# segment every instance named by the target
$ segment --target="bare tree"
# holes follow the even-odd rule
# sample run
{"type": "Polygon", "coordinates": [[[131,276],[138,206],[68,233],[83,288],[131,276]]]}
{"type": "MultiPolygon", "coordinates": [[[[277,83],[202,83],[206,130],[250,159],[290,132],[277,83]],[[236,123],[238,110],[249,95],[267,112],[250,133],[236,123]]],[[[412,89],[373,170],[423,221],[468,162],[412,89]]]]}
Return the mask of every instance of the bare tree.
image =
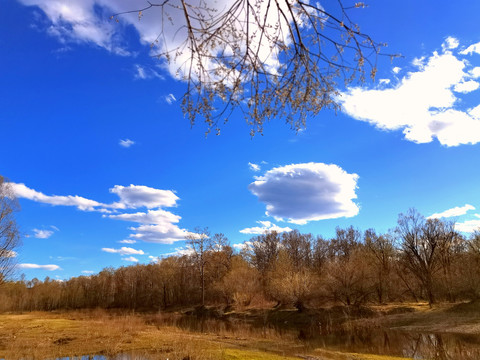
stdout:
{"type": "Polygon", "coordinates": [[[388,235],[377,235],[374,229],[367,229],[364,234],[364,242],[367,255],[369,255],[368,260],[373,271],[375,279],[374,284],[376,294],[379,303],[382,304],[388,299],[391,292],[392,284],[392,276],[394,265],[395,255],[395,249],[392,238],[388,235]]]}
{"type": "MultiPolygon", "coordinates": [[[[205,295],[207,275],[206,277],[207,264],[211,261],[217,261],[219,267],[223,269],[222,273],[226,273],[229,266],[225,258],[229,258],[231,255],[231,249],[228,245],[228,240],[224,234],[216,234],[212,237],[208,228],[196,228],[194,233],[187,236],[187,243],[192,252],[191,258],[192,258],[199,272],[201,285],[201,299],[202,307],[205,307],[205,295]]],[[[216,270],[219,271],[218,266],[216,270]]]]}
{"type": "Polygon", "coordinates": [[[410,209],[407,214],[400,214],[396,231],[401,241],[402,253],[402,260],[405,265],[421,283],[431,306],[435,302],[434,289],[434,275],[441,267],[441,254],[442,250],[450,247],[453,242],[458,236],[454,229],[454,224],[442,221],[438,219],[426,219],[414,209],[410,209]]]}
{"type": "Polygon", "coordinates": [[[1,175],[0,178],[0,285],[8,275],[10,275],[14,268],[14,259],[17,254],[13,251],[19,244],[19,233],[14,216],[14,211],[18,208],[18,204],[9,185],[1,175]]]}
{"type": "Polygon", "coordinates": [[[325,8],[317,2],[305,0],[230,0],[217,2],[208,0],[163,0],[159,2],[148,2],[144,8],[122,12],[111,17],[117,21],[123,17],[138,14],[139,19],[152,13],[161,24],[161,32],[151,46],[161,59],[165,59],[170,70],[187,83],[187,90],[183,98],[182,109],[193,125],[198,117],[203,117],[207,125],[207,133],[214,129],[219,134],[221,123],[226,122],[234,109],[241,108],[253,136],[257,132],[262,133],[264,123],[272,119],[284,118],[291,127],[297,130],[304,127],[308,117],[312,117],[325,108],[339,109],[337,86],[339,81],[349,83],[355,79],[364,81],[367,76],[374,77],[376,72],[376,60],[384,44],[373,41],[350,17],[350,12],[366,7],[365,3],[349,0],[325,1],[325,8]]]}

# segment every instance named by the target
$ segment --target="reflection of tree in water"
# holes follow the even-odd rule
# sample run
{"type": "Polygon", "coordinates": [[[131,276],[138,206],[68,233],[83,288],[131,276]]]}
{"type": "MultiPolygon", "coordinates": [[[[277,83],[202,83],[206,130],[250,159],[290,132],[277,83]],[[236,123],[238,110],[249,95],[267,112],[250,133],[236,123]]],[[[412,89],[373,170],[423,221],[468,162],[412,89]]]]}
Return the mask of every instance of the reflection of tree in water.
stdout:
{"type": "Polygon", "coordinates": [[[478,337],[472,337],[469,340],[459,335],[421,334],[409,334],[410,341],[405,343],[403,355],[407,357],[418,359],[441,360],[473,360],[480,359],[480,354],[479,341],[478,337]]]}

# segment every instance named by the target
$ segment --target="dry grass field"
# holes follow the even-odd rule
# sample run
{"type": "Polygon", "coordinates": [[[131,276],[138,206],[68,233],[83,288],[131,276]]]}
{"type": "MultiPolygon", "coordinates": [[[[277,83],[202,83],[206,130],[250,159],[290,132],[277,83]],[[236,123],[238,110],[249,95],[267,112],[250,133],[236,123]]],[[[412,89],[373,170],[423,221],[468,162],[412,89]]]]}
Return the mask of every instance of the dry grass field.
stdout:
{"type": "MultiPolygon", "coordinates": [[[[407,358],[345,352],[334,348],[308,346],[292,333],[286,332],[282,334],[273,331],[254,329],[248,326],[241,326],[231,329],[210,327],[207,319],[204,331],[192,331],[175,325],[172,319],[177,315],[170,313],[146,314],[134,314],[116,313],[99,310],[50,313],[40,312],[0,315],[0,359],[14,360],[21,359],[50,359],[88,355],[98,355],[113,356],[119,354],[131,354],[131,359],[164,359],[174,360],[249,359],[278,360],[282,359],[367,360],[390,360],[407,358]]],[[[349,327],[391,327],[411,331],[460,332],[465,334],[480,335],[480,312],[477,305],[440,306],[432,309],[422,305],[417,305],[409,311],[396,311],[394,307],[374,309],[377,313],[383,315],[350,321],[349,327]]]]}

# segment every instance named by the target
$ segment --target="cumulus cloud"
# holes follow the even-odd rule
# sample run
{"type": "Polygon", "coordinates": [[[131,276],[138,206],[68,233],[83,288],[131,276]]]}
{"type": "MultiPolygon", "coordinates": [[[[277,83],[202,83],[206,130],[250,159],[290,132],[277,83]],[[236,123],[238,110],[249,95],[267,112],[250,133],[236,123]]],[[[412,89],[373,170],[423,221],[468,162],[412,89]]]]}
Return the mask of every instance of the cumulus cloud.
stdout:
{"type": "Polygon", "coordinates": [[[439,213],[435,213],[429,216],[428,219],[441,218],[446,218],[460,216],[464,215],[470,210],[475,210],[475,207],[469,204],[467,204],[461,207],[455,207],[444,211],[439,213]]]}
{"type": "Polygon", "coordinates": [[[445,51],[446,50],[456,49],[459,45],[459,41],[455,38],[450,36],[448,37],[447,37],[445,41],[442,45],[442,49],[445,51]]]}
{"type": "Polygon", "coordinates": [[[352,88],[341,94],[340,100],[344,112],[356,119],[368,122],[383,130],[402,130],[406,139],[418,143],[430,143],[435,138],[444,146],[457,146],[461,144],[475,144],[480,142],[480,117],[459,98],[460,94],[470,93],[477,90],[480,84],[474,80],[477,74],[476,68],[462,56],[476,51],[476,47],[471,47],[459,53],[455,53],[458,40],[448,37],[444,44],[442,53],[435,52],[430,56],[414,60],[417,70],[407,74],[396,83],[391,83],[388,87],[384,84],[374,89],[367,89],[358,87],[352,88]]]}
{"type": "Polygon", "coordinates": [[[119,142],[119,144],[121,147],[128,148],[135,144],[135,141],[133,141],[129,139],[121,139],[119,142]]]}
{"type": "Polygon", "coordinates": [[[338,166],[333,164],[315,163],[304,163],[278,167],[268,171],[249,185],[249,190],[258,197],[260,201],[266,204],[266,214],[275,218],[279,221],[286,221],[298,224],[305,224],[310,221],[343,217],[351,217],[357,215],[360,207],[352,200],[357,198],[356,192],[358,175],[348,173],[338,166]]]}
{"type": "MultiPolygon", "coordinates": [[[[187,230],[179,228],[177,224],[181,219],[181,217],[161,208],[176,206],[179,198],[172,190],[163,190],[141,185],[132,185],[126,186],[116,185],[109,191],[119,197],[119,201],[107,204],[77,196],[50,196],[29,188],[23,184],[10,183],[14,194],[19,198],[26,198],[37,202],[49,204],[56,206],[74,206],[83,211],[96,211],[106,213],[102,217],[142,224],[138,227],[130,227],[129,229],[134,231],[127,240],[120,241],[126,244],[132,244],[139,240],[150,242],[171,244],[176,241],[184,240],[186,236],[190,234],[187,230]],[[119,212],[129,209],[137,209],[146,207],[148,212],[122,213],[119,212]]],[[[48,237],[52,231],[35,229],[38,236],[48,237]]]]}
{"type": "Polygon", "coordinates": [[[127,208],[134,208],[145,207],[149,208],[168,207],[173,207],[179,199],[173,191],[157,189],[145,186],[131,184],[131,185],[127,187],[119,185],[116,185],[109,191],[119,196],[120,202],[113,204],[112,206],[122,209],[127,208]]]}
{"type": "Polygon", "coordinates": [[[133,242],[140,240],[147,242],[170,244],[176,241],[183,240],[190,234],[187,230],[179,228],[176,224],[180,221],[181,217],[165,210],[160,209],[158,210],[150,210],[147,212],[142,212],[114,215],[106,215],[106,217],[113,219],[138,223],[143,225],[129,228],[135,233],[130,234],[131,239],[122,241],[126,243],[126,241],[133,242]]]}
{"type": "Polygon", "coordinates": [[[251,170],[256,172],[261,170],[261,169],[260,165],[254,163],[250,163],[249,161],[248,165],[250,169],[251,170]]]}
{"type": "Polygon", "coordinates": [[[21,269],[38,269],[51,271],[60,270],[62,269],[57,265],[50,264],[46,265],[42,265],[29,263],[21,263],[23,264],[18,264],[17,267],[21,269]]]}
{"type": "Polygon", "coordinates": [[[252,228],[247,228],[240,230],[240,233],[249,234],[263,234],[267,232],[271,232],[274,231],[278,233],[292,231],[292,229],[288,227],[281,227],[268,221],[256,221],[262,226],[250,227],[252,228]]]}
{"type": "Polygon", "coordinates": [[[478,54],[480,54],[480,41],[479,43],[473,44],[468,47],[464,50],[459,53],[462,55],[471,55],[475,53],[478,54]]]}
{"type": "Polygon", "coordinates": [[[454,87],[454,91],[466,94],[478,89],[480,85],[477,81],[469,80],[470,81],[466,81],[456,84],[454,87]]]}
{"type": "Polygon", "coordinates": [[[122,255],[143,255],[145,254],[143,250],[138,250],[128,247],[121,247],[120,249],[108,248],[102,248],[101,250],[105,252],[112,253],[116,253],[122,255]]]}

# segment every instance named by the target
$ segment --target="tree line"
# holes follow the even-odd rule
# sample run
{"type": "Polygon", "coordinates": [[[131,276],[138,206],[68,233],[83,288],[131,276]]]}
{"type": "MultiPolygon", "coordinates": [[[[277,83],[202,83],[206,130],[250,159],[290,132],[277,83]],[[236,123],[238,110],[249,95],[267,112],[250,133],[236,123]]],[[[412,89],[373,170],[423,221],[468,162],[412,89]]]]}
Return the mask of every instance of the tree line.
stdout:
{"type": "Polygon", "coordinates": [[[399,216],[397,227],[385,234],[379,234],[372,229],[361,232],[353,227],[337,228],[335,236],[330,239],[310,234],[303,234],[296,230],[284,233],[270,232],[252,238],[244,243],[241,252],[234,251],[223,234],[210,235],[207,229],[197,230],[199,234],[186,240],[191,249],[189,254],[164,258],[152,263],[105,269],[95,275],[74,277],[66,281],[47,279],[7,281],[0,286],[0,311],[22,311],[89,308],[164,309],[186,306],[206,305],[247,306],[251,304],[268,301],[279,306],[295,306],[298,310],[330,304],[354,306],[370,303],[380,304],[403,301],[427,301],[431,304],[440,301],[474,300],[480,296],[480,231],[467,238],[455,231],[454,223],[438,219],[427,219],[412,209],[399,216]]]}

